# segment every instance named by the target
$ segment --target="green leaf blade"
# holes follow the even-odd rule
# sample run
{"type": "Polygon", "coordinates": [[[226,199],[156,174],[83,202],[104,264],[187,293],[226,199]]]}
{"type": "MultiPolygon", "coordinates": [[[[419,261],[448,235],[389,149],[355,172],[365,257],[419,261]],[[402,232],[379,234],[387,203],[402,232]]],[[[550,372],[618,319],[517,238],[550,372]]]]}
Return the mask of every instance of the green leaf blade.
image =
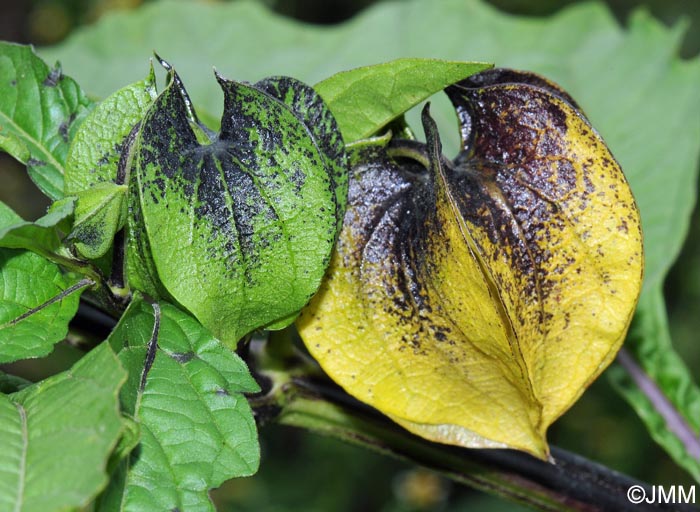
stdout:
{"type": "Polygon", "coordinates": [[[4,290],[0,298],[0,362],[9,362],[18,360],[45,356],[52,351],[54,344],[64,339],[68,331],[68,323],[76,313],[81,293],[86,287],[78,278],[64,276],[56,265],[36,254],[26,251],[7,249],[0,249],[0,289],[4,290]]]}
{"type": "Polygon", "coordinates": [[[22,468],[26,465],[26,447],[27,443],[26,422],[26,410],[14,403],[7,397],[3,395],[0,398],[0,421],[5,432],[4,439],[5,449],[0,456],[0,507],[4,510],[13,510],[23,493],[24,481],[24,472],[22,468]]]}
{"type": "Polygon", "coordinates": [[[454,62],[432,59],[403,58],[382,64],[358,68],[338,73],[314,86],[317,91],[327,103],[336,118],[347,144],[370,136],[417,104],[452,84],[491,67],[491,64],[468,62],[454,62]]]}
{"type": "Polygon", "coordinates": [[[46,215],[34,222],[23,221],[19,216],[4,203],[0,202],[0,247],[15,249],[28,249],[49,258],[60,246],[62,233],[60,229],[65,227],[66,222],[73,214],[75,203],[75,198],[67,197],[53,203],[46,215]]]}
{"type": "Polygon", "coordinates": [[[11,155],[20,162],[27,162],[31,156],[30,151],[20,138],[14,135],[8,135],[0,134],[0,150],[1,150],[11,155]]]}
{"type": "Polygon", "coordinates": [[[0,372],[0,393],[7,394],[13,393],[19,391],[33,383],[21,377],[13,375],[0,372]]]}
{"type": "Polygon", "coordinates": [[[213,510],[206,491],[228,479],[252,474],[257,470],[259,455],[255,425],[250,408],[242,393],[259,390],[244,363],[205,330],[190,316],[167,304],[162,305],[155,357],[145,379],[145,386],[141,388],[141,375],[154,322],[153,307],[137,298],[129,308],[123,319],[110,337],[110,343],[121,350],[119,357],[130,372],[129,380],[122,393],[122,402],[126,410],[133,413],[140,425],[142,435],[138,458],[134,460],[121,491],[112,489],[111,502],[114,506],[119,503],[128,510],[170,510],[177,506],[180,510],[213,510]]]}
{"type": "Polygon", "coordinates": [[[81,285],[60,300],[48,303],[78,284],[79,278],[64,275],[56,265],[39,254],[48,255],[59,246],[58,226],[72,214],[74,198],[65,198],[54,203],[47,215],[33,223],[24,221],[10,208],[0,201],[0,286],[2,290],[0,297],[0,363],[47,355],[52,349],[54,344],[62,340],[67,334],[69,321],[76,313],[81,292],[86,288],[81,285]]]}
{"type": "Polygon", "coordinates": [[[59,67],[51,69],[36,55],[31,47],[2,42],[0,48],[0,129],[3,140],[0,147],[26,165],[30,176],[37,186],[49,197],[54,200],[63,196],[63,182],[64,166],[70,140],[80,122],[90,109],[92,104],[73,80],[63,75],[59,67]]]}
{"type": "Polygon", "coordinates": [[[108,345],[103,344],[81,360],[70,370],[8,396],[0,395],[0,421],[7,440],[0,456],[0,506],[5,510],[30,511],[57,511],[85,506],[107,482],[105,467],[122,429],[121,418],[118,408],[118,393],[126,374],[108,345]]]}

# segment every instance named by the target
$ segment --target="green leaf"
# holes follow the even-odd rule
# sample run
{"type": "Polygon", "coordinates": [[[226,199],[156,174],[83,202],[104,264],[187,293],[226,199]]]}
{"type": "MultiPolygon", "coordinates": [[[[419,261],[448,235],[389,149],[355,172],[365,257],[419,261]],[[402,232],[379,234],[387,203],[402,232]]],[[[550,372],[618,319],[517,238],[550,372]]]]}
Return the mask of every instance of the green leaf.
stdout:
{"type": "MultiPolygon", "coordinates": [[[[155,267],[147,272],[155,283],[155,275],[172,297],[195,315],[205,326],[231,347],[243,336],[257,328],[270,325],[279,328],[290,323],[317,290],[329,260],[344,207],[345,167],[344,145],[324,104],[311,88],[289,78],[273,79],[251,86],[217,77],[226,97],[220,132],[208,145],[202,145],[191,128],[185,93],[174,79],[151,107],[141,126],[134,157],[134,171],[138,185],[138,205],[129,209],[131,215],[140,215],[130,223],[131,238],[149,244],[137,251],[145,261],[150,257],[155,267]]],[[[129,283],[134,288],[134,281],[129,274],[129,283]]]]}
{"type": "Polygon", "coordinates": [[[64,339],[68,331],[68,324],[76,312],[81,294],[91,282],[64,275],[56,265],[36,254],[26,251],[7,249],[0,249],[0,333],[0,363],[44,356],[51,352],[54,344],[64,339]]]}
{"type": "Polygon", "coordinates": [[[7,394],[13,393],[31,385],[32,385],[32,382],[20,377],[13,375],[0,372],[0,393],[7,394]]]}
{"type": "Polygon", "coordinates": [[[106,254],[116,233],[124,226],[126,215],[126,194],[129,187],[109,182],[103,182],[77,193],[77,204],[75,210],[74,228],[67,239],[73,242],[78,252],[87,259],[96,259],[106,254]]]}
{"type": "Polygon", "coordinates": [[[104,510],[213,510],[206,492],[231,478],[251,475],[257,470],[259,455],[256,430],[251,410],[242,393],[255,391],[259,389],[242,360],[212,336],[193,318],[170,305],[152,306],[136,297],[108,340],[129,372],[129,379],[121,393],[122,407],[138,421],[141,432],[141,444],[129,462],[128,475],[123,466],[120,473],[125,479],[113,481],[102,500],[104,510]]]}
{"type": "Polygon", "coordinates": [[[49,209],[46,215],[34,222],[28,222],[23,220],[8,206],[0,201],[0,247],[16,249],[27,249],[48,257],[61,246],[61,237],[66,226],[66,220],[72,216],[75,206],[75,197],[66,197],[53,203],[49,209]]]}
{"type": "MultiPolygon", "coordinates": [[[[88,283],[63,274],[55,264],[32,252],[0,247],[0,335],[0,362],[6,362],[27,358],[44,356],[52,350],[54,344],[66,336],[69,322],[76,312],[80,296],[88,283]]],[[[43,253],[52,250],[58,245],[55,223],[60,223],[72,209],[72,199],[59,201],[60,205],[36,223],[25,222],[7,206],[0,202],[0,246],[5,247],[29,247],[43,253]]]]}
{"type": "Polygon", "coordinates": [[[336,118],[345,139],[348,143],[370,136],[412,107],[448,86],[492,66],[488,63],[454,62],[430,59],[403,58],[386,63],[358,68],[338,73],[318,83],[314,87],[324,100],[336,118]]]}
{"type": "Polygon", "coordinates": [[[12,395],[0,395],[0,424],[3,434],[3,448],[0,452],[0,509],[31,512],[46,512],[67,510],[85,506],[108,483],[105,469],[108,458],[120,435],[122,426],[118,405],[118,392],[126,377],[125,373],[109,346],[105,343],[93,350],[67,371],[26,388],[12,395]]]}
{"type": "Polygon", "coordinates": [[[693,381],[691,373],[672,347],[662,292],[659,288],[655,294],[647,294],[631,327],[627,347],[635,352],[650,379],[647,384],[662,390],[665,397],[656,397],[652,402],[648,391],[643,392],[634,374],[617,364],[610,369],[609,376],[614,386],[636,411],[657,443],[663,447],[679,465],[683,467],[700,483],[700,390],[693,381]]]}
{"type": "Polygon", "coordinates": [[[125,184],[128,172],[126,158],[135,134],[131,132],[142,119],[148,107],[156,97],[155,74],[151,66],[149,74],[145,79],[118,90],[96,106],[94,110],[87,116],[74,137],[66,161],[65,186],[65,194],[70,195],[86,190],[97,184],[110,183],[125,184]]]}
{"type": "Polygon", "coordinates": [[[78,125],[92,104],[73,80],[63,74],[60,67],[50,68],[35,54],[32,47],[0,42],[0,138],[0,147],[27,166],[30,177],[45,194],[54,200],[62,197],[64,165],[70,141],[78,125]]]}
{"type": "Polygon", "coordinates": [[[96,498],[94,510],[99,511],[103,510],[106,511],[117,510],[119,507],[120,497],[112,495],[115,491],[119,491],[119,485],[123,486],[128,468],[128,463],[126,460],[137,446],[140,441],[140,429],[138,423],[129,417],[123,415],[122,419],[123,429],[120,438],[107,463],[107,470],[110,482],[105,490],[96,498]],[[116,499],[117,500],[113,505],[112,502],[116,499]]]}
{"type": "Polygon", "coordinates": [[[8,135],[0,134],[0,150],[1,150],[13,156],[21,162],[26,162],[31,156],[30,151],[20,138],[11,134],[8,135]]]}
{"type": "Polygon", "coordinates": [[[15,225],[20,224],[24,222],[22,218],[11,208],[4,203],[0,201],[0,229],[5,231],[15,225]]]}

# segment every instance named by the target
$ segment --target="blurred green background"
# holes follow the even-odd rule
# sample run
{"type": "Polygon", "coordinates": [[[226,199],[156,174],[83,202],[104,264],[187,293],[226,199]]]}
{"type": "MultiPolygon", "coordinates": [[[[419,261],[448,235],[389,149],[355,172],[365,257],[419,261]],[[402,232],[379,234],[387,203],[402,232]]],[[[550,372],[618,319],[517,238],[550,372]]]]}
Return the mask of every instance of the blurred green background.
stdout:
{"type": "MultiPolygon", "coordinates": [[[[269,426],[262,430],[263,459],[260,473],[254,477],[231,482],[213,493],[220,510],[281,511],[293,510],[324,511],[515,510],[521,510],[514,506],[450,483],[431,473],[330,439],[321,438],[283,427],[269,426]]],[[[597,381],[583,397],[550,431],[550,442],[635,477],[656,484],[692,484],[690,477],[674,465],[661,449],[656,446],[632,410],[611,388],[606,378],[597,381]]],[[[94,21],[110,10],[139,8],[143,0],[18,0],[2,3],[0,10],[0,39],[42,45],[59,42],[76,28],[94,21]]],[[[696,380],[700,379],[700,215],[696,205],[692,219],[690,233],[680,257],[668,277],[665,289],[672,337],[677,350],[690,368],[696,380]]],[[[700,54],[700,3],[681,0],[607,0],[607,4],[623,26],[630,12],[642,5],[669,26],[683,18],[691,21],[680,52],[685,58],[700,54]]],[[[271,9],[286,16],[317,24],[332,24],[344,21],[374,2],[370,0],[259,0],[271,9]]],[[[40,217],[48,204],[24,175],[24,168],[0,153],[0,198],[28,219],[40,217]]],[[[12,370],[36,381],[66,366],[80,356],[66,345],[59,345],[54,355],[44,360],[17,363],[12,370]]],[[[576,2],[548,0],[490,0],[491,4],[506,12],[531,16],[545,16],[576,2]]]]}

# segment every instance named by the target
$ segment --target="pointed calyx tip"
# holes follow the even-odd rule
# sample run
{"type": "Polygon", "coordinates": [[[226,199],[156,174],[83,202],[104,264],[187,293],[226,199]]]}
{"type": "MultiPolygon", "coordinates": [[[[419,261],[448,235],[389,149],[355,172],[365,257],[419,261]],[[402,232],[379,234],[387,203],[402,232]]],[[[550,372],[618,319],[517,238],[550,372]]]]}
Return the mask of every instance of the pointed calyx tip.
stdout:
{"type": "Polygon", "coordinates": [[[166,71],[171,72],[173,71],[173,68],[171,64],[162,58],[161,58],[159,54],[154,50],[153,53],[155,58],[161,65],[166,71]]]}

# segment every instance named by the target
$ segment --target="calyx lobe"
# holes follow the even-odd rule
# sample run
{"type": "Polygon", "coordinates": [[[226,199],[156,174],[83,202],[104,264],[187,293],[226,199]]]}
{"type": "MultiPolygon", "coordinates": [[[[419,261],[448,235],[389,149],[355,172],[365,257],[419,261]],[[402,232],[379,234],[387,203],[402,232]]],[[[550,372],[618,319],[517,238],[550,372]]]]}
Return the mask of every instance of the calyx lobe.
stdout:
{"type": "Polygon", "coordinates": [[[291,78],[275,77],[254,85],[228,80],[216,74],[224,95],[224,110],[218,135],[199,123],[191,103],[177,75],[171,70],[171,80],[142,121],[134,159],[138,201],[133,217],[134,238],[142,237],[141,250],[149,253],[136,268],[144,271],[136,279],[151,284],[154,291],[180,303],[220,338],[232,344],[255,328],[287,325],[316,290],[328,261],[344,209],[346,178],[344,143],[333,127],[335,121],[313,89],[291,78]]]}

